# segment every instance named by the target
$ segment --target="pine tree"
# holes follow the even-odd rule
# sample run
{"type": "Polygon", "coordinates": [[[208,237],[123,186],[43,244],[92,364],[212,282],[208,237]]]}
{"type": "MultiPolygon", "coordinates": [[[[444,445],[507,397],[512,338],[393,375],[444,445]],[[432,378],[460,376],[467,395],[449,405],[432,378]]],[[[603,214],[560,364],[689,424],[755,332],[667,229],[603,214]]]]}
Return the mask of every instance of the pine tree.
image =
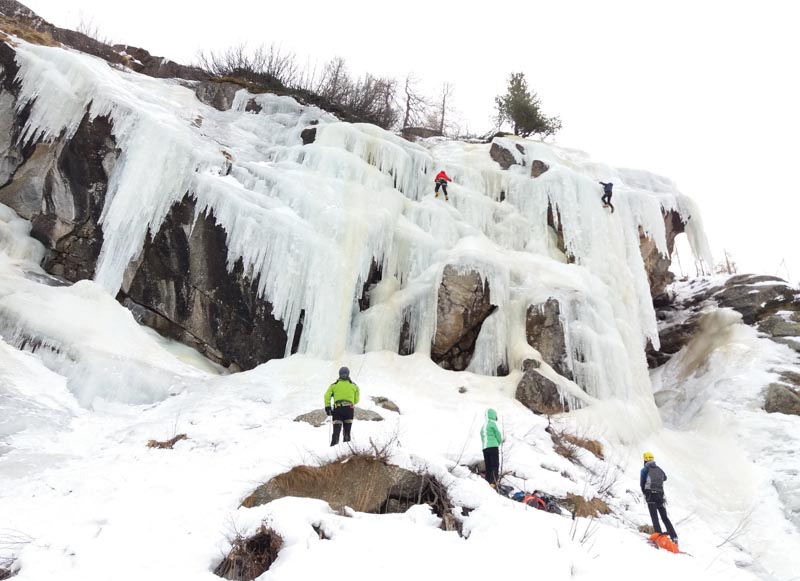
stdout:
{"type": "Polygon", "coordinates": [[[540,101],[535,92],[531,92],[528,88],[524,73],[514,73],[510,76],[506,94],[496,97],[497,119],[498,126],[509,121],[513,127],[514,134],[524,137],[537,134],[546,137],[554,134],[561,129],[561,120],[557,117],[545,117],[540,110],[540,101]]]}

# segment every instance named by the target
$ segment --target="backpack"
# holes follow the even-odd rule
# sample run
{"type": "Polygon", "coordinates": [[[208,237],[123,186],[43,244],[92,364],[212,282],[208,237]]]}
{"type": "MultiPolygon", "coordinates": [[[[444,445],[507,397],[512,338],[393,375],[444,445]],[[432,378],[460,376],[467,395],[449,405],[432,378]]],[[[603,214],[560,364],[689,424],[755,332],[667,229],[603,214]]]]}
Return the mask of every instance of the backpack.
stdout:
{"type": "Polygon", "coordinates": [[[650,486],[645,485],[645,488],[651,492],[660,493],[664,493],[664,487],[665,473],[657,466],[648,466],[647,480],[650,486]]]}

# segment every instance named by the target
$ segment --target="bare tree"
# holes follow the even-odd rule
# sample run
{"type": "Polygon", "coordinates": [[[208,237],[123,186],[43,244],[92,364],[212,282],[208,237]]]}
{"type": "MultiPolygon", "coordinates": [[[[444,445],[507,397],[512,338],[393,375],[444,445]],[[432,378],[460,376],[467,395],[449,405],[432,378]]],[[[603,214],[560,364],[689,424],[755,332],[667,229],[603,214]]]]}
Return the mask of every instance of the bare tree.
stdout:
{"type": "Polygon", "coordinates": [[[102,33],[99,26],[94,21],[92,17],[88,17],[81,11],[79,14],[79,22],[74,31],[85,35],[104,44],[111,45],[112,41],[110,38],[102,33]]]}
{"type": "Polygon", "coordinates": [[[735,274],[739,271],[736,263],[731,254],[726,248],[724,251],[724,260],[720,262],[715,265],[714,270],[716,274],[735,274]]]}
{"type": "Polygon", "coordinates": [[[410,73],[406,77],[404,87],[405,100],[402,127],[403,129],[420,125],[424,118],[428,104],[416,89],[418,80],[414,74],[410,73]]]}
{"type": "Polygon", "coordinates": [[[447,120],[453,112],[450,102],[454,91],[453,85],[448,82],[444,82],[441,87],[436,103],[433,108],[429,113],[426,122],[426,126],[437,131],[440,134],[444,135],[447,124],[447,120]]]}
{"type": "Polygon", "coordinates": [[[255,82],[271,85],[277,84],[282,87],[289,88],[295,87],[298,81],[299,74],[295,53],[282,50],[280,46],[272,44],[268,47],[261,45],[252,51],[248,49],[245,42],[220,52],[208,51],[201,51],[197,56],[198,65],[212,75],[222,77],[236,77],[255,82]]]}

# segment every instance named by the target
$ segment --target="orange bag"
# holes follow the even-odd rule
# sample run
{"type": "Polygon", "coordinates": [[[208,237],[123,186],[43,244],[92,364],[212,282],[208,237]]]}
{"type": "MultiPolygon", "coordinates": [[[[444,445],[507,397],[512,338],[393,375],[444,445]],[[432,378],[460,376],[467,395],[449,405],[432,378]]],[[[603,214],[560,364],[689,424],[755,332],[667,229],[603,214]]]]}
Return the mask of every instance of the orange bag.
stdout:
{"type": "Polygon", "coordinates": [[[673,553],[680,553],[678,545],[672,541],[668,535],[661,533],[653,533],[649,538],[649,542],[659,548],[667,550],[673,553]]]}

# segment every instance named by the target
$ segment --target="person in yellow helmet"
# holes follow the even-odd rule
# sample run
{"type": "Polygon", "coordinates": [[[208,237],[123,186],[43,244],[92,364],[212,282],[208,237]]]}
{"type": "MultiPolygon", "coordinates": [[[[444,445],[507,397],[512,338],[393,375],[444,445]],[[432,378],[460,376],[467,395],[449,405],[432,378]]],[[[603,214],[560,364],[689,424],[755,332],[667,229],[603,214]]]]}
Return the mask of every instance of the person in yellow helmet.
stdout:
{"type": "Polygon", "coordinates": [[[348,367],[342,367],[339,371],[339,379],[330,386],[324,396],[324,403],[326,414],[333,417],[333,430],[331,446],[338,444],[340,435],[344,427],[343,442],[349,442],[354,415],[354,406],[359,403],[360,395],[359,387],[351,381],[348,367]]]}
{"type": "Polygon", "coordinates": [[[667,480],[667,475],[655,462],[654,455],[650,452],[643,452],[644,465],[640,473],[640,487],[645,497],[655,533],[663,534],[659,520],[659,515],[664,523],[670,538],[677,544],[678,536],[666,513],[663,483],[667,480]]]}

